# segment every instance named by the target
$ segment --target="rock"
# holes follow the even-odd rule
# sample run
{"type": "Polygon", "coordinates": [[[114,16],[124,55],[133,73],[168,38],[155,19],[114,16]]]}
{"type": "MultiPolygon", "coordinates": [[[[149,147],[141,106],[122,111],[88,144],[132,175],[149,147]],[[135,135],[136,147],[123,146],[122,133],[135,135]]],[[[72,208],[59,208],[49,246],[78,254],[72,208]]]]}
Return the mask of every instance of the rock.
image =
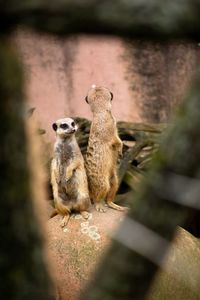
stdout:
{"type": "Polygon", "coordinates": [[[159,271],[151,288],[149,300],[163,300],[167,299],[180,300],[196,300],[200,299],[200,284],[199,286],[200,278],[200,241],[185,230],[181,228],[178,228],[175,238],[164,262],[163,271],[159,271]]]}
{"type": "MultiPolygon", "coordinates": [[[[85,289],[103,256],[111,243],[110,232],[116,229],[124,217],[124,213],[110,209],[104,214],[99,213],[92,209],[89,220],[85,220],[79,215],[72,215],[67,227],[60,228],[61,216],[57,216],[48,221],[48,245],[49,257],[52,261],[54,277],[58,299],[63,299],[72,300],[77,299],[81,292],[85,289]]],[[[200,289],[199,285],[200,279],[200,242],[185,230],[179,227],[175,238],[163,264],[163,270],[158,272],[149,293],[148,300],[162,300],[166,299],[181,300],[195,300],[199,299],[200,289]]]]}
{"type": "Polygon", "coordinates": [[[123,219],[124,213],[114,210],[108,208],[107,213],[98,213],[92,208],[89,220],[85,220],[79,215],[72,215],[66,228],[61,228],[60,225],[62,217],[60,216],[56,216],[48,221],[48,243],[49,259],[52,261],[54,277],[56,285],[57,293],[59,295],[58,299],[65,299],[69,300],[76,299],[89,281],[90,277],[97,267],[100,261],[111,241],[108,233],[115,230],[123,219]]]}

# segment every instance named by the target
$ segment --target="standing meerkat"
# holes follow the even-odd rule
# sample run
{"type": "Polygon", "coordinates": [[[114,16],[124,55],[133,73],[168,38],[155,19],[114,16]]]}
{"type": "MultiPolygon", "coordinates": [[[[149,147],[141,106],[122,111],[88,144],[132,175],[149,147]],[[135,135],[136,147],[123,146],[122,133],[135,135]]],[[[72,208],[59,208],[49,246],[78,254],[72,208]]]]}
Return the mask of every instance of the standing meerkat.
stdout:
{"type": "Polygon", "coordinates": [[[52,126],[56,133],[56,141],[54,147],[54,157],[52,161],[51,168],[51,181],[53,192],[55,207],[55,214],[60,214],[64,217],[61,224],[62,227],[67,225],[70,215],[72,211],[79,212],[86,220],[89,215],[88,211],[90,203],[88,188],[87,178],[84,165],[84,160],[77,142],[75,137],[75,133],[78,128],[73,119],[69,118],[64,118],[56,121],[52,126]]]}
{"type": "Polygon", "coordinates": [[[88,179],[90,198],[95,205],[97,211],[106,212],[103,203],[104,199],[108,206],[115,209],[123,211],[127,209],[126,207],[122,207],[114,203],[113,203],[118,187],[117,164],[118,156],[122,154],[122,142],[118,135],[115,118],[113,116],[111,110],[111,103],[113,95],[107,88],[92,86],[85,99],[90,106],[93,115],[93,119],[91,125],[89,138],[85,161],[86,170],[88,179]]]}

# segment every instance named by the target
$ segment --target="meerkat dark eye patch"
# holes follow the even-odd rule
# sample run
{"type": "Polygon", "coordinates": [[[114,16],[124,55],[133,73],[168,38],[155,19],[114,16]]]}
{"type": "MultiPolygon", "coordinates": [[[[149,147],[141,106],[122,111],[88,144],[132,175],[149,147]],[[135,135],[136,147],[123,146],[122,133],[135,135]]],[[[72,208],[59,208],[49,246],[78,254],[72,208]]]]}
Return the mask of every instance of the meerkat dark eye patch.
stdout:
{"type": "Polygon", "coordinates": [[[56,131],[57,129],[57,125],[58,124],[54,123],[52,125],[53,130],[56,131]]]}
{"type": "Polygon", "coordinates": [[[86,95],[85,100],[88,104],[88,97],[86,95]]]}
{"type": "Polygon", "coordinates": [[[72,122],[71,125],[73,127],[75,127],[75,122],[72,122]]]}
{"type": "Polygon", "coordinates": [[[111,102],[113,99],[113,94],[114,93],[110,92],[111,96],[111,102]]]}
{"type": "Polygon", "coordinates": [[[65,129],[69,128],[69,125],[65,123],[64,123],[60,125],[60,128],[65,129]]]}

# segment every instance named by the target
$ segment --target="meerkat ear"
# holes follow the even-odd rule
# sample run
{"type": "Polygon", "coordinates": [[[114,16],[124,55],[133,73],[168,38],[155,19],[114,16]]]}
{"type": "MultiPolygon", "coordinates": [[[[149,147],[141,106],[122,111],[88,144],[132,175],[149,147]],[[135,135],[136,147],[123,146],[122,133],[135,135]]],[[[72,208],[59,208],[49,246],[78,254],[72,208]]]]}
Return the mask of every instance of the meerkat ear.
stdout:
{"type": "Polygon", "coordinates": [[[111,96],[111,102],[113,99],[113,94],[114,93],[110,92],[111,96]]]}
{"type": "Polygon", "coordinates": [[[88,97],[86,95],[85,100],[88,104],[88,97]]]}
{"type": "Polygon", "coordinates": [[[56,131],[57,129],[57,125],[58,124],[54,123],[52,125],[53,130],[56,131]]]}

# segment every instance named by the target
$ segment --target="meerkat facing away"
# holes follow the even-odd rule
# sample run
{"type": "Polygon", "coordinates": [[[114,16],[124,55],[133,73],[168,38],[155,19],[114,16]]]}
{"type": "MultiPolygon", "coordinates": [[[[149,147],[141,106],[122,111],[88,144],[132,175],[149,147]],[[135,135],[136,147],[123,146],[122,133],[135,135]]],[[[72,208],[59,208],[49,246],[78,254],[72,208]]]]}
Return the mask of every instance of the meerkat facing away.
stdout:
{"type": "Polygon", "coordinates": [[[90,203],[87,178],[84,165],[84,160],[77,142],[75,137],[75,133],[78,128],[73,119],[69,118],[64,118],[56,121],[52,126],[56,133],[56,142],[54,146],[54,157],[52,161],[51,168],[51,181],[53,192],[55,207],[55,214],[60,214],[64,217],[62,221],[61,226],[67,225],[70,215],[72,211],[79,212],[86,220],[89,215],[88,211],[90,203]]]}
{"type": "Polygon", "coordinates": [[[103,212],[106,210],[103,204],[103,200],[105,200],[109,207],[119,210],[126,210],[127,208],[113,203],[118,187],[117,164],[118,156],[122,154],[122,142],[119,137],[117,131],[116,122],[111,111],[111,103],[113,95],[107,88],[92,86],[86,97],[86,101],[90,106],[93,115],[93,119],[91,125],[89,138],[85,161],[86,170],[88,179],[90,198],[95,205],[97,211],[103,212]]]}

